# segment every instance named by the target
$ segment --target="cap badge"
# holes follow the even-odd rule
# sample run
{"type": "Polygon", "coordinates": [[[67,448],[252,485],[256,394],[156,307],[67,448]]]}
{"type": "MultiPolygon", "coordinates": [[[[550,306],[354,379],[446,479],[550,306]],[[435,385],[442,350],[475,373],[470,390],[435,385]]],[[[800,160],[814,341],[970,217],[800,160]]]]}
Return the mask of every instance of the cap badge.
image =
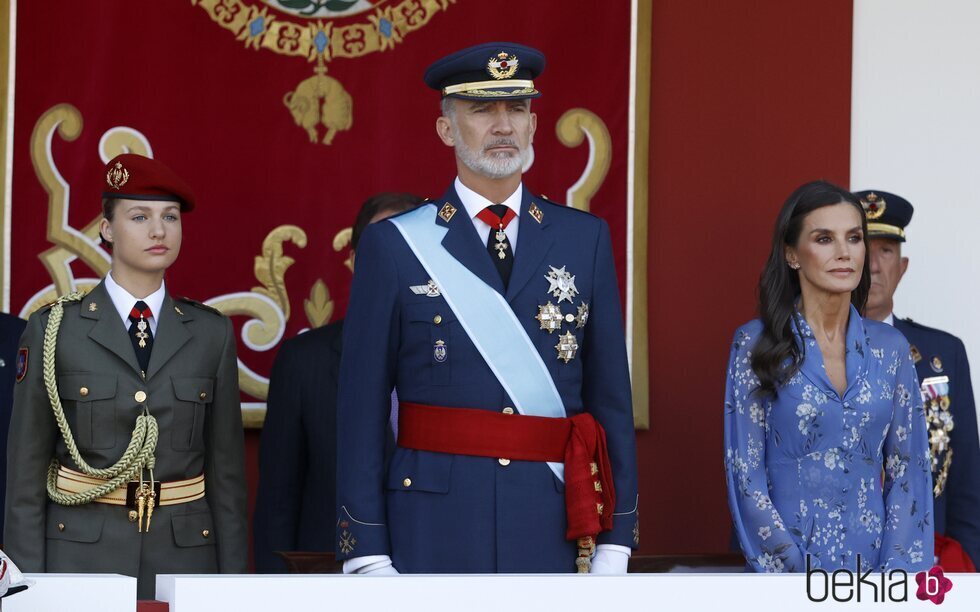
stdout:
{"type": "Polygon", "coordinates": [[[108,185],[113,189],[118,190],[128,182],[129,175],[128,170],[125,169],[121,162],[117,162],[107,173],[106,178],[108,185]]]}
{"type": "Polygon", "coordinates": [[[516,55],[500,52],[488,60],[487,69],[490,75],[497,80],[508,79],[514,76],[518,69],[519,62],[516,55]]]}
{"type": "Polygon", "coordinates": [[[861,200],[861,203],[869,220],[875,220],[881,218],[886,209],[886,201],[874,193],[870,193],[867,197],[861,200]]]}

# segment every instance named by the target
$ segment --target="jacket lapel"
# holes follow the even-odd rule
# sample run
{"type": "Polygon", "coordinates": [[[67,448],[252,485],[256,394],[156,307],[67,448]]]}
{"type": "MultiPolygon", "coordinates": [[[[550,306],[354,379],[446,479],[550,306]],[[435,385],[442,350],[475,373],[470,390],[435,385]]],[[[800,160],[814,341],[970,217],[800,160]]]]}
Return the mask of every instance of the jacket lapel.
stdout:
{"type": "Polygon", "coordinates": [[[548,216],[540,212],[537,218],[530,214],[530,208],[534,201],[526,186],[523,190],[518,237],[514,265],[506,294],[506,300],[510,303],[530,280],[539,269],[542,261],[550,249],[554,238],[548,227],[550,222],[548,216]]]}
{"type": "Polygon", "coordinates": [[[80,316],[96,321],[88,335],[93,340],[115,354],[126,363],[130,365],[137,374],[141,372],[133,347],[124,322],[120,319],[113,303],[105,287],[104,280],[82,299],[80,316]]]}
{"type": "Polygon", "coordinates": [[[441,212],[447,204],[456,209],[448,222],[438,213],[435,220],[437,224],[449,229],[441,243],[450,254],[468,269],[500,294],[504,293],[503,282],[473,224],[472,220],[456,194],[455,188],[451,186],[442,200],[435,204],[441,212]]]}
{"type": "Polygon", "coordinates": [[[193,320],[192,309],[188,308],[181,309],[182,314],[178,315],[171,297],[168,293],[164,299],[159,316],[157,328],[154,338],[147,375],[147,379],[151,378],[176,354],[179,349],[191,339],[192,335],[183,325],[188,321],[193,320]]]}

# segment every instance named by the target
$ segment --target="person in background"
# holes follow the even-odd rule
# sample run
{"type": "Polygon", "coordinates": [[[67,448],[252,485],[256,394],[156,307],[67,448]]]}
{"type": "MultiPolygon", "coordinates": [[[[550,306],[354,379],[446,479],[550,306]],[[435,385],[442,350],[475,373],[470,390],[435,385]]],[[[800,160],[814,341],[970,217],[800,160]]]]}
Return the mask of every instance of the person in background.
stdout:
{"type": "MultiPolygon", "coordinates": [[[[333,536],[335,527],[336,473],[336,403],[340,362],[343,319],[306,332],[284,342],[278,352],[272,369],[266,416],[261,435],[259,454],[259,479],[253,528],[255,568],[258,573],[282,573],[287,571],[286,564],[276,551],[333,551],[333,536]]],[[[383,193],[368,198],[361,206],[353,226],[351,245],[355,263],[358,241],[367,225],[417,206],[423,199],[408,193],[383,193]]]]}
{"type": "Polygon", "coordinates": [[[870,249],[871,286],[866,311],[866,317],[893,325],[904,335],[911,345],[911,355],[919,377],[921,394],[926,407],[935,495],[933,524],[936,531],[936,556],[940,565],[948,572],[972,572],[980,561],[980,445],[978,441],[977,418],[968,359],[963,342],[955,336],[894,314],[894,294],[908,268],[909,260],[901,251],[906,239],[906,229],[914,213],[912,203],[896,194],[875,190],[857,192],[866,211],[870,249]]]}
{"type": "Polygon", "coordinates": [[[727,374],[724,410],[725,461],[729,504],[740,545],[751,568],[758,572],[804,572],[812,568],[884,571],[900,568],[912,572],[931,568],[934,535],[932,483],[926,422],[908,342],[894,327],[861,316],[871,284],[868,252],[867,219],[856,195],[822,180],[801,185],[787,199],[775,222],[770,254],[759,283],[759,318],[740,327],[735,333],[727,374]]]}
{"type": "Polygon", "coordinates": [[[182,217],[196,206],[188,185],[162,162],[133,153],[115,156],[99,173],[103,179],[101,235],[112,251],[111,271],[89,294],[71,293],[32,314],[18,349],[14,407],[8,444],[5,550],[25,572],[78,573],[118,573],[137,577],[137,597],[154,599],[156,574],[245,573],[248,553],[244,448],[234,327],[229,319],[213,308],[186,298],[172,298],[163,279],[177,259],[182,243],[182,217]]]}
{"type": "MultiPolygon", "coordinates": [[[[10,314],[0,312],[0,508],[3,507],[6,491],[7,440],[10,421],[12,411],[17,357],[20,339],[26,325],[26,321],[10,314]]],[[[3,525],[3,517],[0,511],[0,541],[2,541],[3,525]]]]}

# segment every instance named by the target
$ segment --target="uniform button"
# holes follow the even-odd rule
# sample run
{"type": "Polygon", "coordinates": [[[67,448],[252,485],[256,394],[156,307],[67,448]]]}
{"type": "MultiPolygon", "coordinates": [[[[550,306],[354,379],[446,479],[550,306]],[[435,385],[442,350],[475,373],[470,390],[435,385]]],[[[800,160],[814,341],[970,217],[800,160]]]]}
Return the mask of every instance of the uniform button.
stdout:
{"type": "Polygon", "coordinates": [[[137,391],[134,396],[135,402],[136,400],[139,404],[145,402],[147,398],[147,394],[143,391],[137,391]]]}
{"type": "Polygon", "coordinates": [[[505,458],[500,458],[499,457],[498,462],[501,466],[505,466],[505,467],[509,465],[511,461],[509,459],[505,458]]]}
{"type": "Polygon", "coordinates": [[[405,478],[403,481],[403,486],[406,487],[410,487],[412,483],[412,480],[409,478],[405,478]]]}
{"type": "Polygon", "coordinates": [[[204,538],[208,538],[210,534],[210,532],[208,529],[204,529],[201,533],[204,538]]]}
{"type": "Polygon", "coordinates": [[[440,314],[436,314],[433,319],[433,323],[437,325],[441,323],[442,321],[442,317],[440,314]]]}
{"type": "Polygon", "coordinates": [[[87,387],[83,386],[79,389],[79,393],[82,397],[86,397],[89,393],[89,389],[87,387]]]}
{"type": "Polygon", "coordinates": [[[128,514],[128,518],[129,522],[136,522],[138,515],[137,511],[133,510],[130,510],[128,514]]]}
{"type": "Polygon", "coordinates": [[[570,322],[569,323],[573,322],[575,318],[574,315],[570,314],[566,314],[565,317],[566,322],[570,322]]]}
{"type": "Polygon", "coordinates": [[[202,391],[199,395],[199,397],[201,400],[205,400],[207,397],[207,393],[202,391]]]}
{"type": "Polygon", "coordinates": [[[508,406],[508,407],[503,408],[502,413],[504,414],[509,414],[507,415],[514,414],[514,412],[515,412],[513,408],[508,406]]]}
{"type": "Polygon", "coordinates": [[[65,529],[65,524],[63,523],[58,523],[58,529],[63,532],[65,529]]]}

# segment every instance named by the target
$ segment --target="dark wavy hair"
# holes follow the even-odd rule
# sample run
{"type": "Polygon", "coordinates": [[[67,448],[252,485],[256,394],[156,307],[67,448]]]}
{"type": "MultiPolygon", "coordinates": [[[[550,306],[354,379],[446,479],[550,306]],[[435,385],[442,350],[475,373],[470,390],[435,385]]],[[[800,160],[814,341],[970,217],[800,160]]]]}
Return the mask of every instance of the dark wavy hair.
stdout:
{"type": "Polygon", "coordinates": [[[805,216],[822,207],[845,203],[852,205],[860,214],[866,254],[859,284],[851,293],[851,303],[863,313],[870,288],[869,250],[866,215],[858,197],[842,188],[825,181],[815,181],[799,186],[786,200],[776,220],[772,238],[771,251],[759,281],[759,314],[764,328],[752,353],[751,366],[760,382],[757,392],[763,395],[777,396],[779,387],[786,383],[799,369],[803,356],[795,340],[792,328],[796,302],[801,292],[799,272],[790,268],[786,262],[785,251],[786,246],[795,247],[799,241],[805,216]]]}

